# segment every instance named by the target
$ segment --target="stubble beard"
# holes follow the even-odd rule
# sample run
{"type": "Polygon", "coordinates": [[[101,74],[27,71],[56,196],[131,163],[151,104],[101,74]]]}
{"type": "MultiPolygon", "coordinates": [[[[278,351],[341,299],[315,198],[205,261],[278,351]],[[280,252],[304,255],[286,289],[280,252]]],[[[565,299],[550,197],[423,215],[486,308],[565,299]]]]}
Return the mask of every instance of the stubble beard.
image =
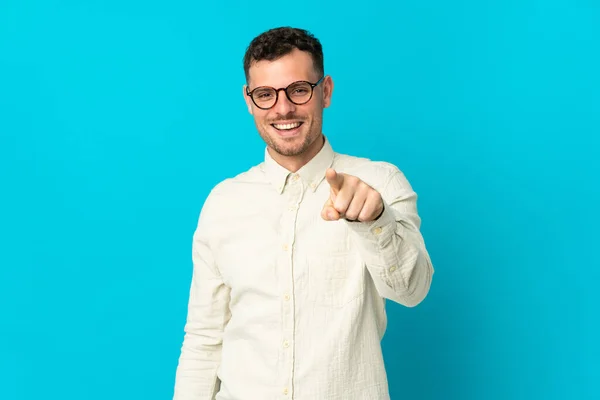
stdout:
{"type": "Polygon", "coordinates": [[[307,132],[304,136],[299,144],[294,144],[299,138],[295,138],[291,140],[287,140],[280,138],[278,138],[276,133],[270,133],[270,129],[275,129],[269,125],[261,127],[257,126],[257,128],[261,137],[270,148],[277,153],[283,156],[289,157],[298,156],[305,153],[310,147],[314,140],[318,138],[321,133],[317,131],[320,124],[320,118],[317,119],[313,119],[310,123],[310,126],[304,126],[301,128],[308,128],[307,132]]]}

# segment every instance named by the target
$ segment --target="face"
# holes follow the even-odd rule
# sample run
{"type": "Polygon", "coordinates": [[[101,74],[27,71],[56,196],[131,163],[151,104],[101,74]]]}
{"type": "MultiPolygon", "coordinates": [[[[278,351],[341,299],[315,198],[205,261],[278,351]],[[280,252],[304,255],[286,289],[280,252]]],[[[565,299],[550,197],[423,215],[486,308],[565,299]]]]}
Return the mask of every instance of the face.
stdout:
{"type": "MultiPolygon", "coordinates": [[[[312,97],[308,103],[301,105],[293,104],[287,97],[284,91],[279,91],[277,102],[272,108],[265,110],[258,108],[246,93],[246,85],[243,89],[243,94],[249,111],[253,116],[258,132],[267,145],[273,157],[308,159],[312,158],[320,148],[321,142],[317,139],[321,138],[323,109],[329,107],[333,85],[332,79],[328,75],[319,85],[314,88],[312,97]]],[[[262,61],[255,63],[250,67],[249,74],[248,91],[260,86],[269,86],[275,88],[284,88],[293,82],[302,80],[315,83],[321,78],[314,69],[311,54],[296,49],[291,53],[279,59],[272,61],[262,61]]]]}

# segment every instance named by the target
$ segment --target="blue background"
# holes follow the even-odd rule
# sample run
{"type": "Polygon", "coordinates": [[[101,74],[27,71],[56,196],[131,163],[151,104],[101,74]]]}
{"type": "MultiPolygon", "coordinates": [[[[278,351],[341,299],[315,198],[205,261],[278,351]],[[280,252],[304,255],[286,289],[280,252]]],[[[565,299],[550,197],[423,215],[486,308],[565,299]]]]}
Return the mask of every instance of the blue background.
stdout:
{"type": "Polygon", "coordinates": [[[191,238],[201,206],[210,189],[218,182],[262,161],[264,147],[242,100],[242,55],[251,38],[270,27],[289,24],[310,29],[324,44],[326,71],[336,83],[331,109],[326,110],[324,130],[337,151],[396,163],[417,190],[423,231],[436,271],[430,295],[418,308],[406,309],[389,302],[389,328],[383,343],[393,399],[599,399],[598,267],[600,92],[600,6],[595,0],[295,2],[23,1],[2,0],[0,10],[0,399],[170,399],[183,331],[191,271],[191,238]]]}

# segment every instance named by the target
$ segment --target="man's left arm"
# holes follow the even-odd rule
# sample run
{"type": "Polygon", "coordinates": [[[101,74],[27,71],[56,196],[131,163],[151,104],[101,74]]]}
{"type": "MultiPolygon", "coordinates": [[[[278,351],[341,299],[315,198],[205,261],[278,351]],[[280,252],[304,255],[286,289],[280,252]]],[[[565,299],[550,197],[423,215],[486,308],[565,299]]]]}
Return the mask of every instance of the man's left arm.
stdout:
{"type": "Polygon", "coordinates": [[[384,185],[380,192],[383,210],[377,219],[368,222],[354,221],[348,221],[347,223],[352,232],[353,239],[381,296],[408,307],[414,307],[424,300],[429,291],[434,270],[420,230],[421,220],[417,211],[417,196],[403,173],[399,170],[395,170],[384,185]]]}

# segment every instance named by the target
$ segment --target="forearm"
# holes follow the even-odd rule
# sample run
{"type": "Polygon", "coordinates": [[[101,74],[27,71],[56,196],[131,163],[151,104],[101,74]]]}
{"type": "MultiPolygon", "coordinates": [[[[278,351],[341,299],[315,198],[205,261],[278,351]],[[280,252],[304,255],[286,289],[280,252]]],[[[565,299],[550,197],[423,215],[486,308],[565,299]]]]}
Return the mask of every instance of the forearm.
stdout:
{"type": "Polygon", "coordinates": [[[218,392],[220,382],[217,376],[217,371],[220,364],[222,344],[211,339],[211,336],[206,336],[192,331],[186,328],[186,332],[183,343],[176,373],[174,397],[173,400],[213,400],[218,392]]]}
{"type": "MultiPolygon", "coordinates": [[[[384,212],[377,220],[365,223],[355,222],[349,222],[354,238],[354,242],[381,296],[406,306],[413,307],[423,301],[429,291],[434,270],[419,229],[420,219],[416,212],[416,194],[411,191],[404,191],[396,195],[388,196],[389,203],[384,200],[384,212]]],[[[400,181],[405,189],[408,184],[404,181],[400,181]]]]}
{"type": "Polygon", "coordinates": [[[185,333],[176,374],[174,400],[213,400],[219,388],[220,383],[217,376],[217,371],[220,365],[223,339],[223,332],[229,318],[228,306],[229,290],[218,277],[202,274],[205,269],[197,268],[192,284],[190,295],[185,333]]]}

